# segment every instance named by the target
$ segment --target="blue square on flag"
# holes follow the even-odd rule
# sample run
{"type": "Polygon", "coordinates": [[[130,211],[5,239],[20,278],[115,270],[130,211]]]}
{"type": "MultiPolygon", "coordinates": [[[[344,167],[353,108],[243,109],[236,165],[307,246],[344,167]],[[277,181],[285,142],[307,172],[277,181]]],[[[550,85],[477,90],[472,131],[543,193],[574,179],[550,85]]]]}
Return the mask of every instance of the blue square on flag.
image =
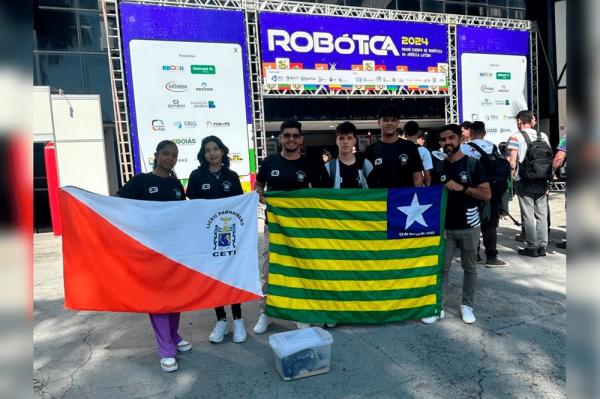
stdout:
{"type": "Polygon", "coordinates": [[[429,187],[389,189],[388,193],[387,202],[387,235],[388,239],[416,238],[440,235],[440,230],[442,193],[443,187],[439,185],[429,187]]]}

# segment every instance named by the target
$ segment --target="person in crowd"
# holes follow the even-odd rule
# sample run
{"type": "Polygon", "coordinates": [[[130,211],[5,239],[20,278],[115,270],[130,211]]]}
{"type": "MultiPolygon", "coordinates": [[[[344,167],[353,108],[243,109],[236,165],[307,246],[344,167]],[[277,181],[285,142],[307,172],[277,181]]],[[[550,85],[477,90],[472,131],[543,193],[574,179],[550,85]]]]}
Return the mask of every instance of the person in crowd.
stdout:
{"type": "MultiPolygon", "coordinates": [[[[565,163],[567,154],[567,139],[564,135],[560,140],[556,150],[557,150],[554,157],[552,165],[554,175],[558,175],[559,170],[562,168],[565,163]]],[[[566,239],[561,242],[557,243],[556,246],[561,249],[566,249],[567,240],[566,239]]],[[[564,177],[563,175],[558,177],[564,177]]],[[[566,199],[565,202],[566,205],[566,199]]]]}
{"type": "MultiPolygon", "coordinates": [[[[280,153],[267,156],[260,165],[255,184],[255,190],[259,193],[262,203],[265,190],[273,190],[286,191],[311,187],[311,181],[315,180],[315,170],[306,158],[300,154],[303,142],[302,127],[301,123],[295,120],[289,120],[282,123],[278,137],[278,141],[282,148],[280,153]]],[[[257,323],[254,328],[255,334],[261,334],[267,331],[272,319],[264,313],[267,290],[269,261],[268,232],[268,219],[265,224],[262,249],[261,250],[261,277],[262,287],[265,298],[260,302],[261,313],[257,323]]],[[[309,324],[297,322],[298,328],[306,328],[309,324]]]]}
{"type": "Polygon", "coordinates": [[[488,201],[491,197],[491,191],[485,171],[480,162],[474,158],[469,157],[460,151],[460,139],[461,135],[460,126],[453,124],[443,127],[440,136],[440,144],[447,157],[444,161],[440,179],[448,191],[445,227],[446,244],[442,272],[443,302],[440,314],[421,319],[423,323],[429,324],[434,323],[444,317],[443,307],[447,300],[448,294],[448,279],[453,257],[456,249],[460,248],[460,258],[463,271],[462,302],[460,308],[463,321],[469,325],[477,321],[473,310],[477,276],[476,263],[476,253],[480,235],[480,227],[479,206],[482,201],[488,201]]]}
{"type": "Polygon", "coordinates": [[[432,181],[431,172],[433,168],[432,158],[431,154],[428,149],[423,146],[424,139],[419,144],[419,137],[424,137],[419,135],[419,126],[417,122],[413,121],[408,121],[404,126],[405,139],[414,143],[417,145],[419,153],[423,167],[423,181],[425,186],[430,186],[432,181]]]}
{"type": "Polygon", "coordinates": [[[323,169],[327,174],[321,179],[325,182],[322,186],[333,188],[368,188],[367,178],[373,169],[373,166],[370,161],[356,156],[353,150],[357,142],[356,134],[357,130],[354,124],[350,122],[343,122],[337,126],[335,131],[336,137],[336,143],[338,147],[338,157],[331,160],[325,164],[323,169]]]}
{"type": "Polygon", "coordinates": [[[461,125],[461,144],[467,142],[471,140],[471,133],[470,129],[472,123],[469,121],[464,121],[461,125]]]}
{"type": "MultiPolygon", "coordinates": [[[[474,121],[470,127],[471,141],[461,144],[460,150],[465,154],[480,160],[490,181],[490,187],[492,191],[492,197],[489,202],[490,210],[488,220],[482,220],[481,229],[486,258],[484,265],[489,268],[508,266],[506,262],[498,258],[497,241],[497,230],[502,212],[502,198],[508,188],[508,180],[510,177],[510,166],[495,144],[485,139],[486,131],[484,122],[480,121],[474,121]]],[[[481,261],[478,245],[477,260],[481,261]]]]}
{"type": "MultiPolygon", "coordinates": [[[[200,166],[190,174],[186,194],[189,199],[218,199],[244,194],[238,174],[230,169],[229,149],[218,136],[208,136],[203,139],[197,156],[200,166]]],[[[218,343],[222,342],[225,336],[231,332],[227,319],[225,308],[223,306],[215,308],[217,322],[209,337],[209,342],[218,343]]],[[[247,336],[242,315],[241,304],[231,304],[231,309],[233,317],[233,342],[240,343],[246,341],[247,336]]]]}
{"type": "Polygon", "coordinates": [[[330,152],[326,149],[324,149],[322,153],[322,159],[324,164],[328,162],[332,159],[332,156],[330,152]]]}
{"type": "MultiPolygon", "coordinates": [[[[547,135],[541,132],[537,132],[531,127],[535,119],[530,111],[524,110],[517,114],[517,125],[519,132],[510,137],[508,144],[510,155],[509,162],[514,175],[515,189],[519,203],[524,233],[527,246],[517,251],[520,255],[532,257],[545,256],[548,239],[548,180],[545,176],[536,178],[525,175],[530,168],[525,167],[524,162],[528,153],[528,147],[540,148],[536,142],[543,142],[547,148],[545,152],[552,154],[547,135]]],[[[552,157],[548,160],[542,159],[541,155],[531,154],[528,159],[538,158],[534,161],[539,164],[548,163],[547,167],[551,174],[552,157]]]]}
{"type": "Polygon", "coordinates": [[[423,186],[423,168],[417,145],[412,142],[400,139],[398,135],[400,112],[394,105],[385,105],[379,112],[378,124],[381,130],[381,140],[368,146],[365,152],[365,157],[374,167],[367,180],[369,187],[374,188],[419,187],[423,186]]]}
{"type": "MultiPolygon", "coordinates": [[[[185,200],[184,188],[174,172],[174,168],[177,162],[178,154],[177,144],[169,140],[164,140],[157,145],[154,159],[152,172],[139,174],[135,176],[124,185],[116,194],[120,197],[140,200],[157,201],[174,201],[185,200]]],[[[192,345],[180,337],[178,333],[180,318],[180,313],[165,313],[161,314],[149,314],[150,321],[154,332],[159,354],[161,358],[160,363],[163,370],[171,373],[179,368],[175,357],[178,352],[185,352],[192,349],[192,345]]],[[[164,232],[157,232],[158,235],[164,232]]]]}

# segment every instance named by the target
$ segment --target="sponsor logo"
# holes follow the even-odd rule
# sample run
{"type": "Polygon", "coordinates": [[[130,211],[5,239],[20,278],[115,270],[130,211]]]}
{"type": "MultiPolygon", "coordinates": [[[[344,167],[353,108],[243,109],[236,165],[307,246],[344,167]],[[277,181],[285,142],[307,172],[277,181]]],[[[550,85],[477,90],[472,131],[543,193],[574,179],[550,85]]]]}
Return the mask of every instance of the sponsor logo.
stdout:
{"type": "Polygon", "coordinates": [[[204,183],[206,184],[202,184],[202,190],[210,190],[211,187],[209,183],[204,183]]]}
{"type": "Polygon", "coordinates": [[[390,53],[396,56],[400,55],[396,45],[390,36],[384,36],[380,35],[372,36],[361,34],[343,35],[335,38],[331,33],[319,31],[310,33],[303,31],[297,31],[290,33],[284,30],[276,29],[270,29],[267,31],[268,51],[275,51],[278,49],[288,52],[327,54],[335,53],[347,55],[357,53],[363,55],[367,55],[372,54],[382,56],[386,56],[390,53]]]}
{"type": "Polygon", "coordinates": [[[402,165],[406,165],[408,162],[409,157],[405,154],[401,154],[399,157],[399,159],[402,165]]]}
{"type": "Polygon", "coordinates": [[[152,120],[152,130],[155,131],[165,131],[165,126],[163,120],[159,119],[154,119],[156,120],[152,120]]]}
{"type": "Polygon", "coordinates": [[[488,106],[492,105],[492,102],[487,98],[485,98],[480,104],[483,106],[488,106]]]}
{"type": "Polygon", "coordinates": [[[209,74],[213,75],[216,74],[216,67],[213,65],[191,65],[191,74],[209,74]]]}
{"type": "Polygon", "coordinates": [[[181,100],[176,100],[174,99],[167,105],[169,109],[184,109],[186,105],[179,101],[181,100]]]}
{"type": "Polygon", "coordinates": [[[178,56],[181,58],[196,58],[196,56],[192,54],[184,54],[180,53],[178,56]]]}
{"type": "Polygon", "coordinates": [[[499,120],[499,116],[497,115],[486,115],[485,117],[486,121],[495,121],[499,120]]]}
{"type": "Polygon", "coordinates": [[[480,77],[483,78],[489,78],[493,77],[493,74],[490,72],[480,72],[480,77]]]}
{"type": "Polygon", "coordinates": [[[181,65],[163,65],[162,68],[163,71],[173,72],[177,72],[185,70],[183,69],[185,68],[181,65]]]}
{"type": "Polygon", "coordinates": [[[230,160],[233,161],[242,161],[243,159],[242,155],[239,153],[234,153],[230,154],[230,160]]]}
{"type": "Polygon", "coordinates": [[[178,121],[174,122],[174,127],[178,128],[176,129],[187,128],[194,128],[197,126],[197,122],[192,120],[188,121],[182,121],[184,122],[178,121]]]}
{"type": "Polygon", "coordinates": [[[271,176],[274,177],[278,177],[280,173],[279,170],[272,170],[271,172],[271,176]]]}
{"type": "Polygon", "coordinates": [[[204,82],[202,82],[198,88],[197,86],[195,90],[199,92],[212,92],[213,90],[213,88],[208,86],[208,83],[204,82]]]}
{"type": "Polygon", "coordinates": [[[501,85],[499,89],[498,88],[498,92],[504,93],[508,93],[509,91],[506,85],[501,85]]]}
{"type": "Polygon", "coordinates": [[[176,138],[171,140],[176,143],[178,145],[192,145],[196,144],[196,139],[191,137],[187,137],[189,138],[176,138]]]}
{"type": "Polygon", "coordinates": [[[207,230],[212,230],[213,234],[213,257],[218,257],[235,255],[237,251],[237,245],[238,236],[236,233],[238,226],[244,226],[245,222],[243,218],[238,212],[230,210],[224,210],[215,214],[208,219],[206,226],[207,230]]]}
{"type": "Polygon", "coordinates": [[[165,88],[169,91],[174,92],[185,92],[189,89],[187,84],[180,84],[174,81],[172,81],[165,84],[165,88]]]}
{"type": "Polygon", "coordinates": [[[511,80],[511,73],[509,72],[496,72],[496,79],[499,80],[511,80]]]}
{"type": "Polygon", "coordinates": [[[503,105],[510,106],[510,100],[508,99],[504,100],[497,100],[495,101],[496,105],[503,105]]]}
{"type": "Polygon", "coordinates": [[[211,100],[206,100],[208,101],[191,101],[190,104],[195,108],[207,108],[212,109],[216,108],[216,104],[215,102],[211,100]]]}
{"type": "Polygon", "coordinates": [[[500,131],[500,133],[512,133],[512,130],[507,128],[501,128],[500,131]]]}
{"type": "Polygon", "coordinates": [[[150,188],[149,186],[148,192],[151,194],[157,193],[159,190],[158,191],[158,187],[154,186],[151,186],[150,188]]]}
{"type": "Polygon", "coordinates": [[[230,122],[226,121],[207,121],[206,124],[207,128],[214,128],[229,127],[231,126],[230,122]]]}
{"type": "Polygon", "coordinates": [[[304,182],[306,176],[305,172],[301,171],[297,171],[296,173],[297,179],[300,182],[304,182]]]}
{"type": "Polygon", "coordinates": [[[490,86],[486,85],[482,85],[480,89],[482,93],[492,93],[494,92],[494,88],[490,86]]]}

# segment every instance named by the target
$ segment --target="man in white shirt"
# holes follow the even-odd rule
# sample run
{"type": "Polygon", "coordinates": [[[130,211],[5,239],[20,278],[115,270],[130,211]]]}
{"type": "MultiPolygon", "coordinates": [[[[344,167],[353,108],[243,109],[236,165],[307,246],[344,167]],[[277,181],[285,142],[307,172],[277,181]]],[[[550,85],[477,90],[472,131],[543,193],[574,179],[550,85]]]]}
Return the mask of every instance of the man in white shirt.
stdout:
{"type": "MultiPolygon", "coordinates": [[[[509,161],[514,177],[516,193],[518,198],[527,247],[518,251],[520,255],[534,257],[545,256],[548,239],[548,223],[547,219],[548,211],[548,180],[524,180],[518,173],[519,168],[525,159],[528,145],[523,134],[527,134],[530,141],[535,141],[538,134],[532,127],[535,122],[532,112],[524,110],[519,112],[516,118],[519,132],[510,137],[507,146],[510,153],[509,161]]],[[[540,132],[542,140],[549,144],[548,135],[540,132]]]]}
{"type": "MultiPolygon", "coordinates": [[[[501,200],[502,196],[506,190],[507,175],[501,178],[505,183],[494,184],[494,170],[486,170],[492,191],[492,198],[490,201],[490,219],[486,221],[482,221],[481,231],[486,255],[485,266],[489,268],[502,267],[507,266],[506,262],[498,258],[497,241],[497,232],[501,211],[501,200]]],[[[484,122],[480,121],[473,121],[470,127],[471,142],[461,144],[460,151],[469,156],[480,160],[482,156],[478,149],[481,149],[487,156],[483,163],[484,167],[488,167],[488,163],[495,162],[502,162],[505,169],[503,169],[508,175],[508,170],[506,163],[495,144],[485,139],[486,131],[484,122]],[[498,161],[491,161],[496,158],[498,161]]],[[[478,260],[479,258],[479,245],[478,247],[478,260]]]]}
{"type": "Polygon", "coordinates": [[[418,146],[419,153],[423,166],[423,181],[425,186],[430,186],[432,181],[431,172],[433,166],[431,154],[427,148],[418,143],[419,137],[419,126],[417,122],[413,121],[410,121],[405,124],[403,129],[404,133],[405,139],[414,143],[418,146]]]}

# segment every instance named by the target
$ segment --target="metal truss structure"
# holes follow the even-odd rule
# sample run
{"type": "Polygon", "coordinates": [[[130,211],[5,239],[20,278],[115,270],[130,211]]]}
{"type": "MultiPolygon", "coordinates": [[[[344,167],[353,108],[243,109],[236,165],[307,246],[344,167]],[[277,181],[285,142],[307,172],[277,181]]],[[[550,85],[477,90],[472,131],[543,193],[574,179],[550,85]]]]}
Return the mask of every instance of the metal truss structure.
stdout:
{"type": "MultiPolygon", "coordinates": [[[[257,162],[266,156],[266,140],[264,99],[271,97],[287,98],[291,97],[312,98],[403,98],[436,97],[445,99],[445,117],[447,123],[458,123],[459,119],[456,32],[458,26],[472,26],[530,31],[530,95],[532,108],[538,114],[537,33],[534,24],[530,21],[459,15],[344,6],[331,4],[296,2],[291,0],[126,0],[130,2],[169,6],[197,8],[210,8],[243,10],[246,15],[246,28],[253,116],[253,139],[257,162]],[[385,88],[373,90],[329,90],[323,87],[317,90],[307,91],[300,87],[292,88],[284,91],[268,87],[263,83],[258,21],[259,13],[264,11],[368,19],[446,24],[448,28],[448,90],[409,90],[405,88],[397,90],[389,90],[385,88]]],[[[132,147],[125,84],[118,4],[121,0],[103,0],[102,2],[109,56],[114,108],[115,114],[121,178],[124,183],[133,176],[134,172],[132,147]]]]}

